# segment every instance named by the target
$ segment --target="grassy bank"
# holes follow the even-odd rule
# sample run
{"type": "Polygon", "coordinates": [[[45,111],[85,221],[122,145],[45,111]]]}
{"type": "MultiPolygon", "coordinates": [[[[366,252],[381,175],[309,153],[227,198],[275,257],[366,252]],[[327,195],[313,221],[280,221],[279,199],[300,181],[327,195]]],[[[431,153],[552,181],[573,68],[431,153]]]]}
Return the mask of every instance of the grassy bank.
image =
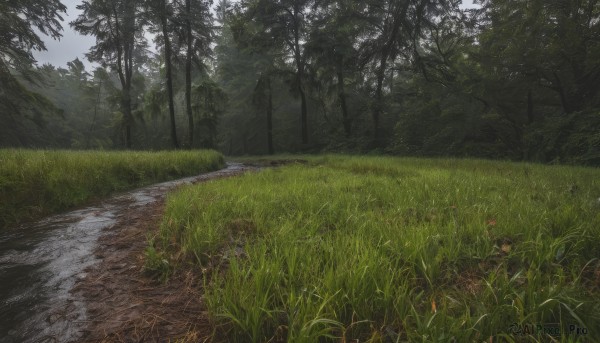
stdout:
{"type": "Polygon", "coordinates": [[[21,221],[28,220],[69,208],[108,194],[149,184],[217,169],[224,165],[223,156],[213,151],[143,152],[60,151],[42,151],[3,149],[0,152],[0,229],[11,226],[21,221]]]}
{"type": "Polygon", "coordinates": [[[219,340],[235,342],[315,342],[488,341],[599,341],[600,335],[600,170],[581,168],[467,160],[330,157],[312,158],[308,165],[295,165],[221,181],[189,187],[170,195],[160,233],[147,250],[148,268],[164,276],[186,263],[200,264],[205,276],[206,300],[219,340]],[[536,331],[538,324],[545,325],[546,333],[536,331]],[[536,332],[523,334],[532,325],[536,332]]]}

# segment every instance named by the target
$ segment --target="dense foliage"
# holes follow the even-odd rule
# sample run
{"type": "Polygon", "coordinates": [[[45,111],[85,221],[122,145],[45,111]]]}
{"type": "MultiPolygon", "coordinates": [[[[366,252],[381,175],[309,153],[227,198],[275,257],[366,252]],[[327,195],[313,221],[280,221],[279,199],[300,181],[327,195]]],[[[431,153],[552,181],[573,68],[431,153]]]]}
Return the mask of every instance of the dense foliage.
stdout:
{"type": "Polygon", "coordinates": [[[62,29],[59,21],[66,8],[59,0],[41,1],[3,1],[0,5],[0,124],[0,145],[21,145],[30,144],[36,139],[29,136],[33,125],[42,126],[44,115],[56,115],[58,111],[50,101],[27,89],[18,81],[17,76],[32,82],[40,82],[39,77],[31,67],[34,62],[32,51],[38,51],[45,50],[45,44],[37,32],[40,32],[53,38],[58,38],[62,29]]]}
{"type": "Polygon", "coordinates": [[[87,57],[101,65],[95,71],[86,71],[75,61],[64,67],[33,66],[30,50],[45,48],[31,25],[54,38],[60,34],[59,13],[65,9],[58,1],[46,2],[39,12],[29,11],[39,0],[3,8],[3,16],[15,23],[0,40],[3,86],[0,113],[3,123],[0,145],[117,148],[216,147],[227,154],[258,154],[279,152],[320,151],[372,152],[406,155],[466,156],[600,165],[600,3],[595,0],[518,1],[508,0],[479,0],[475,9],[463,9],[458,0],[365,0],[276,0],[211,1],[203,0],[92,0],[78,6],[82,13],[71,25],[80,32],[97,38],[87,57]],[[148,52],[145,32],[154,32],[157,55],[148,52]],[[30,79],[28,70],[46,75],[46,85],[30,79]],[[7,96],[7,90],[20,90],[21,98],[7,96]],[[84,87],[72,81],[79,72],[84,87]],[[21,102],[23,94],[36,101],[21,102]],[[16,59],[7,53],[17,50],[16,59]]]}
{"type": "Polygon", "coordinates": [[[219,169],[224,166],[223,156],[215,151],[145,152],[101,152],[79,151],[41,151],[6,149],[0,149],[0,230],[13,226],[20,222],[37,218],[47,214],[67,209],[115,192],[150,184],[219,169]]]}

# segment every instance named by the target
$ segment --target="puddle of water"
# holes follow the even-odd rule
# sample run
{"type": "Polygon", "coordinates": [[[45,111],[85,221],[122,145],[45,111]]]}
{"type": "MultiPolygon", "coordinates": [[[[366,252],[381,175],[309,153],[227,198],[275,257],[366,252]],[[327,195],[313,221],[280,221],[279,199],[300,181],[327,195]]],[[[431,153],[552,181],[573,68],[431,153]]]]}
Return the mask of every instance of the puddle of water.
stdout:
{"type": "Polygon", "coordinates": [[[206,180],[221,176],[234,175],[248,168],[241,164],[230,163],[226,169],[198,176],[158,184],[116,196],[102,202],[103,204],[58,215],[5,232],[0,233],[0,342],[63,342],[76,340],[81,337],[86,325],[86,316],[85,305],[70,292],[78,278],[86,277],[83,270],[97,262],[93,252],[104,229],[109,228],[117,222],[117,218],[133,207],[144,206],[156,201],[170,190],[179,185],[206,180]]]}

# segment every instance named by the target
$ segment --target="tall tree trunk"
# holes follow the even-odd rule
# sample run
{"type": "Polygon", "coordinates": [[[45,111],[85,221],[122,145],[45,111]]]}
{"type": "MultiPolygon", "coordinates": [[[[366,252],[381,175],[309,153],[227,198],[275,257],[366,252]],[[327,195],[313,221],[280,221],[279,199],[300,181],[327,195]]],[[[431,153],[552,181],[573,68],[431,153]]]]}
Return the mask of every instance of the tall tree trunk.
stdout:
{"type": "Polygon", "coordinates": [[[186,68],[185,93],[186,109],[188,121],[189,148],[191,149],[193,144],[194,134],[194,123],[192,110],[191,97],[192,71],[193,40],[192,33],[191,23],[190,19],[191,11],[191,0],[186,0],[186,15],[187,13],[186,22],[187,45],[186,68]]]}
{"type": "Polygon", "coordinates": [[[309,144],[308,131],[307,103],[305,92],[303,85],[304,74],[303,69],[303,64],[300,57],[298,53],[296,57],[298,71],[297,74],[298,91],[299,91],[301,102],[301,135],[303,144],[309,144]]]}
{"type": "MultiPolygon", "coordinates": [[[[90,137],[94,128],[96,121],[98,109],[98,106],[100,102],[101,90],[103,81],[101,79],[99,83],[98,90],[96,100],[94,106],[94,114],[92,122],[89,129],[90,137]]],[[[89,138],[88,136],[88,140],[89,142],[89,138]]]]}
{"type": "MultiPolygon", "coordinates": [[[[121,110],[124,116],[125,136],[125,143],[126,149],[131,149],[131,124],[132,120],[131,109],[131,100],[130,91],[131,87],[130,76],[130,71],[128,67],[129,62],[130,62],[128,54],[129,50],[128,42],[124,42],[124,45],[117,44],[117,71],[122,88],[121,99],[121,110]]],[[[113,3],[112,11],[116,22],[115,28],[117,35],[121,35],[120,31],[121,31],[116,8],[113,3]]],[[[127,36],[122,38],[126,40],[127,36]]]]}
{"type": "Polygon", "coordinates": [[[269,76],[267,76],[266,81],[266,86],[268,94],[267,103],[267,110],[266,108],[267,116],[267,134],[268,152],[270,155],[274,154],[273,137],[272,132],[273,134],[273,126],[272,119],[273,115],[272,96],[271,80],[269,76]]]}
{"type": "MultiPolygon", "coordinates": [[[[134,29],[135,24],[134,13],[134,9],[131,3],[128,3],[126,10],[124,22],[120,25],[117,18],[116,24],[117,35],[122,35],[123,45],[118,45],[117,49],[118,51],[117,69],[122,87],[122,110],[124,115],[125,127],[125,137],[126,149],[132,148],[131,131],[133,120],[131,105],[131,91],[133,72],[133,65],[134,29]]],[[[115,20],[118,16],[116,7],[114,3],[112,8],[115,20]]]]}
{"type": "Polygon", "coordinates": [[[300,11],[298,8],[297,4],[295,4],[293,9],[294,21],[294,48],[295,58],[297,70],[297,76],[298,90],[300,95],[301,101],[301,128],[302,144],[309,144],[308,132],[308,128],[307,105],[306,97],[303,85],[304,81],[304,62],[301,55],[300,46],[300,28],[298,24],[298,16],[300,11]]]}
{"type": "Polygon", "coordinates": [[[125,133],[125,144],[127,149],[131,149],[132,145],[131,138],[131,124],[132,120],[131,101],[130,90],[128,86],[127,88],[123,89],[122,94],[122,110],[124,115],[125,133]]]}
{"type": "Polygon", "coordinates": [[[381,136],[379,124],[380,122],[380,116],[382,111],[383,105],[383,93],[382,89],[385,76],[385,70],[387,66],[387,62],[388,54],[387,49],[384,49],[380,61],[379,67],[376,72],[377,82],[372,115],[373,123],[374,144],[378,147],[381,140],[381,136]]]}
{"type": "Polygon", "coordinates": [[[300,86],[299,92],[300,90],[301,104],[301,122],[302,138],[302,142],[303,144],[307,144],[309,143],[308,132],[308,128],[307,107],[306,96],[302,86],[300,86]]]}
{"type": "Polygon", "coordinates": [[[534,121],[534,109],[533,98],[531,88],[528,92],[527,106],[527,110],[528,124],[532,124],[534,121]]]}
{"type": "Polygon", "coordinates": [[[338,86],[338,96],[342,113],[344,129],[347,138],[351,136],[351,122],[347,107],[344,85],[343,63],[340,57],[340,61],[338,61],[338,68],[337,72],[338,86]]]}
{"type": "Polygon", "coordinates": [[[383,23],[385,28],[382,34],[386,40],[381,48],[380,63],[376,72],[377,82],[375,96],[375,102],[372,114],[373,118],[374,138],[373,142],[375,147],[381,147],[382,143],[382,138],[380,127],[380,117],[383,110],[383,86],[388,60],[393,53],[394,47],[399,34],[402,22],[406,16],[410,2],[411,1],[406,1],[401,5],[402,2],[391,2],[391,4],[397,4],[392,17],[390,22],[383,23]]]}
{"type": "Polygon", "coordinates": [[[168,98],[170,120],[171,122],[171,136],[172,142],[175,148],[179,150],[179,144],[177,139],[176,124],[175,119],[174,96],[173,91],[172,68],[171,58],[172,52],[171,43],[169,38],[168,31],[166,13],[166,0],[163,0],[163,9],[164,11],[161,17],[163,35],[165,47],[165,57],[166,75],[168,98]]]}
{"type": "Polygon", "coordinates": [[[560,96],[561,104],[563,108],[563,110],[566,114],[570,114],[572,111],[566,95],[560,78],[556,72],[553,73],[556,82],[556,86],[555,88],[559,94],[560,96]]]}

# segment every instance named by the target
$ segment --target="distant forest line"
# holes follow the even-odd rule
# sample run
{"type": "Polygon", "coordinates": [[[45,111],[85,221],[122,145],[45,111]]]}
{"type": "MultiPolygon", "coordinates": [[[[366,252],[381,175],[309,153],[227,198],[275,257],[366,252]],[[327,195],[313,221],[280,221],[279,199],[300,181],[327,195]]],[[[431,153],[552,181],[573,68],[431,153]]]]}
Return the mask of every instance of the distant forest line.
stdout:
{"type": "Polygon", "coordinates": [[[462,9],[457,0],[243,0],[238,2],[201,0],[88,0],[77,6],[83,12],[69,24],[79,33],[95,37],[96,43],[86,57],[100,66],[90,71],[76,58],[65,67],[36,64],[31,51],[44,50],[44,39],[61,37],[60,17],[67,10],[59,0],[1,3],[0,9],[0,147],[99,149],[160,149],[215,148],[228,155],[253,155],[291,152],[334,152],[391,154],[409,156],[454,156],[593,165],[600,165],[600,1],[594,0],[478,0],[476,9],[462,9]],[[156,40],[148,43],[145,32],[151,32],[156,40]],[[153,43],[157,54],[147,49],[153,43]]]}

